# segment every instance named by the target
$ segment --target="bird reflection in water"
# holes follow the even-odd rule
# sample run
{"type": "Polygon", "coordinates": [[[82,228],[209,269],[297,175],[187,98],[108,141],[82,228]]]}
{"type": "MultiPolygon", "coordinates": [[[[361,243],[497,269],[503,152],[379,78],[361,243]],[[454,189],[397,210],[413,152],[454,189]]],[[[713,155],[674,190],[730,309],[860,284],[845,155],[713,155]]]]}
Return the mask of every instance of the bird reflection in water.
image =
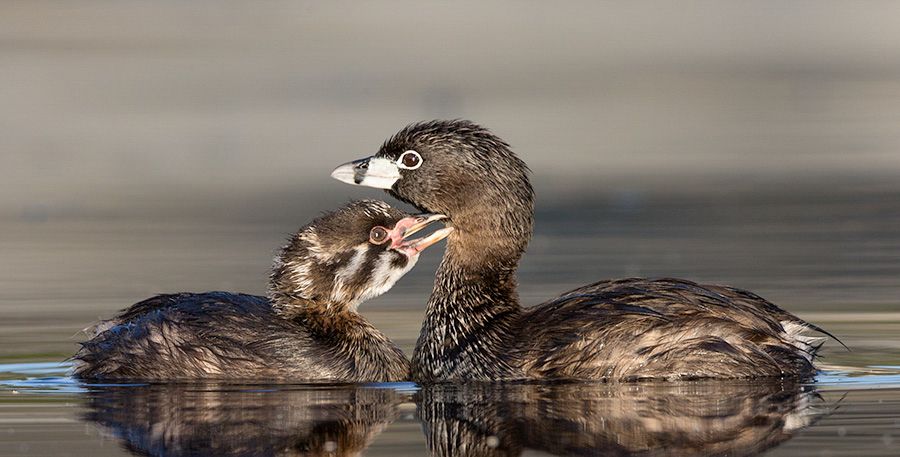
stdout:
{"type": "Polygon", "coordinates": [[[93,390],[89,394],[89,409],[83,419],[99,424],[104,431],[121,441],[123,447],[135,455],[156,456],[347,456],[362,455],[367,446],[398,416],[398,404],[409,400],[409,395],[393,389],[349,386],[316,387],[306,386],[252,386],[194,384],[190,385],[152,385],[144,387],[122,387],[93,390]]]}
{"type": "Polygon", "coordinates": [[[83,416],[122,442],[124,448],[137,455],[164,456],[270,456],[341,456],[364,455],[370,443],[400,416],[401,405],[415,400],[418,419],[424,430],[428,453],[435,456],[517,456],[529,449],[559,455],[673,456],[754,455],[782,443],[829,412],[830,408],[811,387],[783,381],[746,382],[637,383],[629,384],[509,384],[439,385],[424,387],[413,395],[401,390],[368,386],[319,386],[153,385],[142,387],[93,388],[89,395],[89,411],[83,416]]]}
{"type": "Polygon", "coordinates": [[[446,385],[423,389],[419,394],[418,415],[423,424],[429,451],[435,456],[518,456],[527,449],[538,450],[554,455],[677,456],[751,456],[780,444],[827,413],[828,407],[811,387],[757,380],[753,382],[636,383],[632,384],[482,385],[462,388],[446,385]]]}

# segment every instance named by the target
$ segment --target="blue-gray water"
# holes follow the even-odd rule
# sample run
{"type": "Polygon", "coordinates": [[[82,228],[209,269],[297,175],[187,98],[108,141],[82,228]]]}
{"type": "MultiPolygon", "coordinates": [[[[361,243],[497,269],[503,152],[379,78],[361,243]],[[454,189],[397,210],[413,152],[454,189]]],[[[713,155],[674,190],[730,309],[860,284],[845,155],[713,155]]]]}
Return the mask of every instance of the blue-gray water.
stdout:
{"type": "MultiPolygon", "coordinates": [[[[432,448],[449,455],[848,455],[900,455],[900,129],[900,13],[897,2],[783,1],[646,2],[396,1],[391,2],[7,0],[0,7],[0,455],[347,455],[423,455],[432,448]],[[74,352],[82,328],[136,301],[161,292],[223,290],[262,293],[273,254],[291,231],[351,198],[387,198],[381,191],[348,187],[327,177],[336,164],[374,152],[383,139],[411,121],[452,117],[470,118],[495,130],[531,166],[537,198],[537,232],[519,271],[522,302],[533,305],[575,286],[608,277],[673,276],[745,287],[829,330],[854,350],[847,352],[832,341],[823,348],[822,373],[814,383],[715,383],[618,385],[480,386],[420,390],[415,386],[81,385],[68,378],[60,362],[74,352]]],[[[362,306],[362,312],[409,352],[416,338],[440,249],[437,245],[391,292],[362,306]]]]}
{"type": "Polygon", "coordinates": [[[37,363],[0,365],[2,376],[30,378],[1,382],[2,425],[8,430],[0,441],[3,455],[157,455],[161,456],[380,455],[496,456],[501,455],[733,456],[768,455],[897,455],[900,394],[900,366],[874,368],[869,372],[823,372],[815,383],[798,384],[783,380],[724,381],[618,384],[484,384],[419,387],[411,383],[355,385],[270,385],[249,383],[151,384],[80,384],[65,376],[66,366],[37,363]]]}
{"type": "MultiPolygon", "coordinates": [[[[0,391],[0,453],[6,455],[356,455],[558,455],[896,455],[900,448],[900,299],[900,195],[892,185],[844,184],[839,191],[792,185],[789,193],[778,189],[725,195],[599,194],[589,201],[573,201],[538,210],[538,230],[520,272],[523,301],[534,304],[570,287],[600,278],[636,275],[670,275],[738,285],[753,290],[833,332],[854,350],[848,352],[832,341],[825,346],[820,377],[804,386],[780,381],[670,383],[459,386],[422,389],[413,384],[346,386],[259,385],[255,384],[95,385],[74,383],[59,362],[74,351],[80,328],[153,292],[222,289],[261,293],[272,252],[291,228],[286,221],[263,224],[94,221],[19,221],[7,225],[4,252],[13,259],[3,280],[0,391]]],[[[388,294],[364,305],[361,311],[410,352],[414,343],[435,265],[442,251],[439,245],[388,294]]]]}

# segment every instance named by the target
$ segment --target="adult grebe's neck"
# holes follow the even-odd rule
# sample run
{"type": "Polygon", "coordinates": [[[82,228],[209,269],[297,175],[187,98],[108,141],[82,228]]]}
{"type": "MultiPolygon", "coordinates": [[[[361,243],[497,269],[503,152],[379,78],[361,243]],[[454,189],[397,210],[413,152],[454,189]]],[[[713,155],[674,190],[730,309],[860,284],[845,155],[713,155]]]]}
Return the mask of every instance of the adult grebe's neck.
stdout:
{"type": "Polygon", "coordinates": [[[533,220],[532,201],[528,185],[528,199],[504,200],[498,195],[482,194],[481,201],[470,201],[470,206],[460,209],[452,216],[451,223],[456,230],[449,236],[444,257],[436,274],[433,292],[427,306],[425,319],[412,360],[412,376],[415,381],[430,382],[453,380],[491,380],[521,378],[516,362],[511,359],[511,349],[521,312],[517,291],[516,269],[531,235],[533,220]]]}

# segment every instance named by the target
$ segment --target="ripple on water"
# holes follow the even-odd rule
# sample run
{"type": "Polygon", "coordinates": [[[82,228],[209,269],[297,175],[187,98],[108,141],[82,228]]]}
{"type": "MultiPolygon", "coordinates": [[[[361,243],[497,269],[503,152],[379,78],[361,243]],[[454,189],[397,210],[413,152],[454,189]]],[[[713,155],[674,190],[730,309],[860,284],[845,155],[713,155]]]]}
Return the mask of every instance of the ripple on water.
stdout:
{"type": "MultiPolygon", "coordinates": [[[[52,394],[74,394],[86,392],[90,389],[99,389],[107,387],[136,387],[149,385],[145,383],[135,382],[113,383],[83,382],[70,376],[72,362],[41,362],[39,363],[22,363],[0,364],[0,386],[10,389],[15,393],[52,394]]],[[[892,365],[874,365],[860,368],[848,367],[834,367],[821,371],[812,385],[821,390],[848,390],[900,388],[900,366],[892,365]]],[[[240,383],[245,390],[254,390],[260,392],[283,390],[295,388],[312,388],[326,386],[331,384],[270,384],[249,386],[245,383],[240,383]]],[[[409,382],[363,384],[362,387],[385,388],[411,394],[419,390],[418,384],[409,382]]],[[[231,386],[236,388],[238,383],[231,386]]]]}
{"type": "MultiPolygon", "coordinates": [[[[21,392],[46,394],[53,393],[81,393],[90,388],[143,386],[147,383],[88,383],[77,380],[69,375],[73,364],[69,362],[41,362],[39,363],[24,363],[0,364],[0,376],[6,380],[0,380],[0,385],[21,392]]],[[[900,388],[900,366],[890,365],[875,365],[861,368],[845,367],[833,367],[820,373],[812,385],[826,390],[845,389],[851,390],[862,389],[900,388]]],[[[377,388],[387,388],[407,393],[413,393],[419,389],[415,383],[405,382],[397,383],[369,383],[362,386],[377,388]]],[[[288,388],[288,385],[261,387],[255,388],[260,392],[288,388]]]]}
{"type": "Polygon", "coordinates": [[[840,390],[877,389],[900,388],[900,366],[886,365],[875,365],[862,368],[843,367],[824,370],[818,375],[814,384],[818,388],[822,390],[840,390]]]}
{"type": "MultiPolygon", "coordinates": [[[[76,394],[106,388],[141,387],[150,385],[150,383],[134,382],[105,383],[101,382],[85,382],[75,378],[70,375],[73,364],[69,362],[43,362],[39,363],[24,363],[0,364],[0,387],[10,389],[12,393],[53,394],[76,394]]],[[[225,388],[247,392],[269,392],[299,389],[316,389],[338,387],[343,385],[326,383],[298,384],[260,384],[252,382],[226,382],[228,383],[202,384],[206,389],[214,385],[218,388],[225,388]]],[[[418,390],[418,385],[411,382],[391,382],[387,383],[367,383],[358,386],[362,388],[390,389],[405,394],[412,394],[418,390]]]]}

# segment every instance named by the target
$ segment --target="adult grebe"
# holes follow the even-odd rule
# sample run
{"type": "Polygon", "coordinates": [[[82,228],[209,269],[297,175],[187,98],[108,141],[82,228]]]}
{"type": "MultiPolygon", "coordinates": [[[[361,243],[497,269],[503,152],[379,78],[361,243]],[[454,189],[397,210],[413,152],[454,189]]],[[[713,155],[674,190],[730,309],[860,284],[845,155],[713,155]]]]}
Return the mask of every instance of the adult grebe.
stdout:
{"type": "Polygon", "coordinates": [[[366,381],[400,381],[408,378],[409,363],[399,348],[355,311],[361,302],[384,293],[416,263],[420,252],[453,230],[442,229],[425,238],[409,239],[413,234],[444,216],[436,215],[408,216],[381,201],[360,201],[319,217],[292,236],[275,262],[270,278],[269,297],[221,292],[163,294],[138,303],[94,327],[94,336],[75,354],[75,375],[82,378],[198,379],[203,378],[257,378],[359,382],[366,381]]]}
{"type": "Polygon", "coordinates": [[[523,310],[516,292],[516,269],[533,231],[533,194],[527,166],[510,149],[507,143],[482,127],[466,120],[428,122],[410,125],[386,141],[376,155],[342,165],[331,176],[348,183],[385,189],[392,195],[419,208],[447,215],[455,232],[450,235],[412,360],[412,378],[419,382],[553,378],[613,380],[758,377],[763,376],[809,376],[815,372],[812,362],[821,340],[800,335],[804,329],[821,330],[752,293],[725,286],[703,285],[680,279],[627,279],[599,282],[566,293],[543,304],[523,310]]]}

